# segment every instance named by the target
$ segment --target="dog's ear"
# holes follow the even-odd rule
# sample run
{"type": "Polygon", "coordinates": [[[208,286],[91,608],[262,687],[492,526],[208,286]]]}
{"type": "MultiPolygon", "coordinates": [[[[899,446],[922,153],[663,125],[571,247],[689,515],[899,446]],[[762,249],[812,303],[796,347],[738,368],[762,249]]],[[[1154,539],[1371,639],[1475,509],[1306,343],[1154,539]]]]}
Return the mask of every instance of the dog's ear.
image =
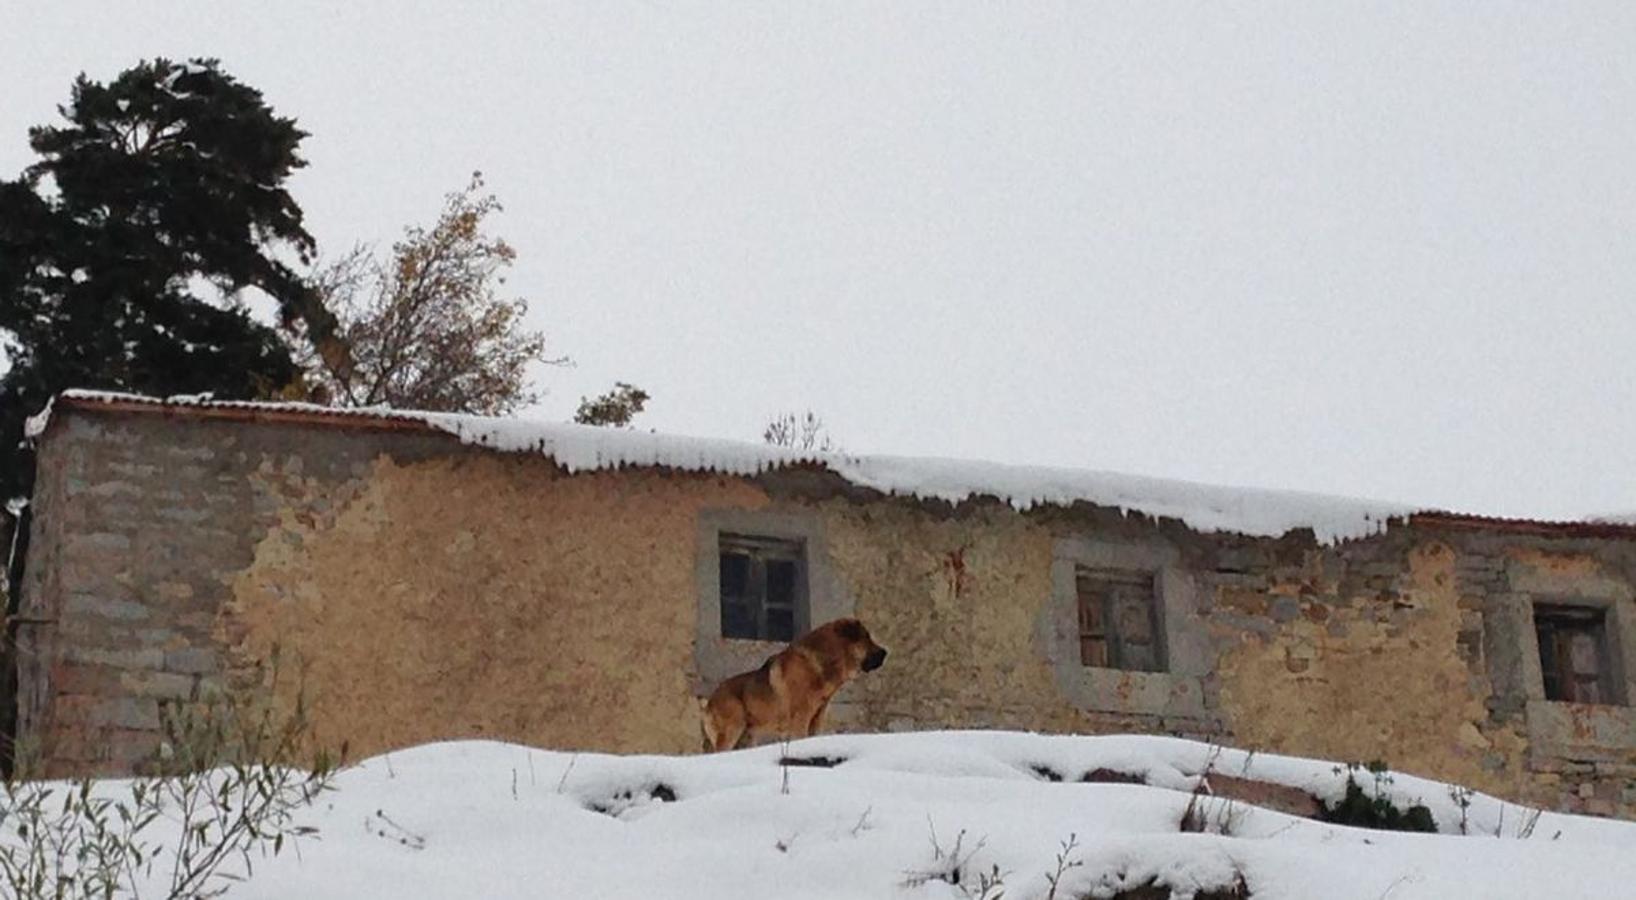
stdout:
{"type": "Polygon", "coordinates": [[[869,640],[868,634],[862,623],[855,619],[849,618],[838,621],[836,630],[838,635],[849,643],[862,643],[869,640]]]}

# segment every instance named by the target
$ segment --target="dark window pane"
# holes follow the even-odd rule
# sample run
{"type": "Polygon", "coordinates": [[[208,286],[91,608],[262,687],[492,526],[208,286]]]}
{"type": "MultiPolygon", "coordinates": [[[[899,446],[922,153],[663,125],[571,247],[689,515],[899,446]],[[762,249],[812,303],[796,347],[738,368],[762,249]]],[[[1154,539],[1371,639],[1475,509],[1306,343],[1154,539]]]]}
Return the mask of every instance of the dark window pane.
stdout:
{"type": "Polygon", "coordinates": [[[723,637],[769,641],[788,641],[794,638],[798,623],[802,618],[805,599],[803,545],[800,540],[725,533],[720,536],[719,551],[720,599],[723,637]]]}
{"type": "Polygon", "coordinates": [[[1558,701],[1566,699],[1558,675],[1558,668],[1555,633],[1546,621],[1536,621],[1536,629],[1545,697],[1549,700],[1558,701]]]}
{"type": "Polygon", "coordinates": [[[796,598],[798,567],[794,561],[770,559],[766,563],[767,580],[766,591],[766,601],[769,606],[794,606],[796,598]]]}
{"type": "Polygon", "coordinates": [[[723,637],[735,639],[754,639],[758,638],[755,612],[748,606],[741,603],[730,603],[725,601],[721,605],[721,633],[723,637]]]}
{"type": "Polygon", "coordinates": [[[746,593],[750,562],[749,557],[743,554],[723,552],[720,556],[720,590],[723,598],[743,598],[746,593]]]}
{"type": "Polygon", "coordinates": [[[766,608],[767,633],[763,639],[775,641],[790,641],[795,637],[794,615],[794,609],[786,607],[770,607],[766,608]]]}

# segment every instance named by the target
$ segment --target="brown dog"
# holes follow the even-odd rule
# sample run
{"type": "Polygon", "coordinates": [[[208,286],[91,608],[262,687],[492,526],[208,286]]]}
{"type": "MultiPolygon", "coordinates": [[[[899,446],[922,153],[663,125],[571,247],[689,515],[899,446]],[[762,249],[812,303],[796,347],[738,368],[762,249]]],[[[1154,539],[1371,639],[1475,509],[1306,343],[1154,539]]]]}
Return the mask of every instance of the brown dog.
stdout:
{"type": "Polygon", "coordinates": [[[862,672],[879,668],[888,652],[876,644],[863,624],[854,618],[842,618],[813,629],[767,660],[759,669],[731,677],[718,686],[705,704],[703,725],[705,752],[733,749],[762,737],[795,738],[810,736],[819,730],[830,700],[848,681],[862,672]]]}

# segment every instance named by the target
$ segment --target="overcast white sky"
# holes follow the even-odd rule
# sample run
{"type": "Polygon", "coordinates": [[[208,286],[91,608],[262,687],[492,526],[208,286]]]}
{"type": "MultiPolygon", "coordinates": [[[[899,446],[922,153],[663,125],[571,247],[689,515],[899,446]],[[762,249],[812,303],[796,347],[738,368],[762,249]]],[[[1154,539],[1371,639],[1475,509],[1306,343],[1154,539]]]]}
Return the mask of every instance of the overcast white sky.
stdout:
{"type": "Polygon", "coordinates": [[[1457,4],[717,3],[92,2],[0,0],[0,175],[27,164],[26,126],[50,120],[78,71],[106,79],[143,57],[212,55],[312,133],[295,192],[321,245],[335,253],[356,240],[388,242],[406,223],[430,221],[445,194],[481,168],[508,209],[496,226],[521,254],[511,284],[576,368],[547,371],[543,415],[566,419],[581,396],[630,380],[655,395],[644,427],[753,440],[774,411],[815,408],[848,450],[986,458],[1365,496],[1496,514],[1559,517],[1636,508],[1636,3],[1457,4]]]}

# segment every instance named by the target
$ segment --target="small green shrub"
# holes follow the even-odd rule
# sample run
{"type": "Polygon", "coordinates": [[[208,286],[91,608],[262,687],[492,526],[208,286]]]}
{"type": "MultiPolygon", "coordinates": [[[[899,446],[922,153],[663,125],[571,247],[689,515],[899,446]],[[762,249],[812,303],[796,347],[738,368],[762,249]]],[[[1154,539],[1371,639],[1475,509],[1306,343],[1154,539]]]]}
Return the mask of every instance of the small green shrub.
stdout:
{"type": "Polygon", "coordinates": [[[1323,804],[1318,819],[1331,823],[1382,830],[1437,833],[1439,829],[1429,809],[1422,804],[1415,804],[1405,810],[1394,806],[1385,788],[1393,781],[1384,762],[1376,761],[1364,766],[1356,764],[1349,765],[1345,793],[1341,801],[1333,805],[1323,804]],[[1366,791],[1355,777],[1359,769],[1365,769],[1373,775],[1374,791],[1366,791]]]}

